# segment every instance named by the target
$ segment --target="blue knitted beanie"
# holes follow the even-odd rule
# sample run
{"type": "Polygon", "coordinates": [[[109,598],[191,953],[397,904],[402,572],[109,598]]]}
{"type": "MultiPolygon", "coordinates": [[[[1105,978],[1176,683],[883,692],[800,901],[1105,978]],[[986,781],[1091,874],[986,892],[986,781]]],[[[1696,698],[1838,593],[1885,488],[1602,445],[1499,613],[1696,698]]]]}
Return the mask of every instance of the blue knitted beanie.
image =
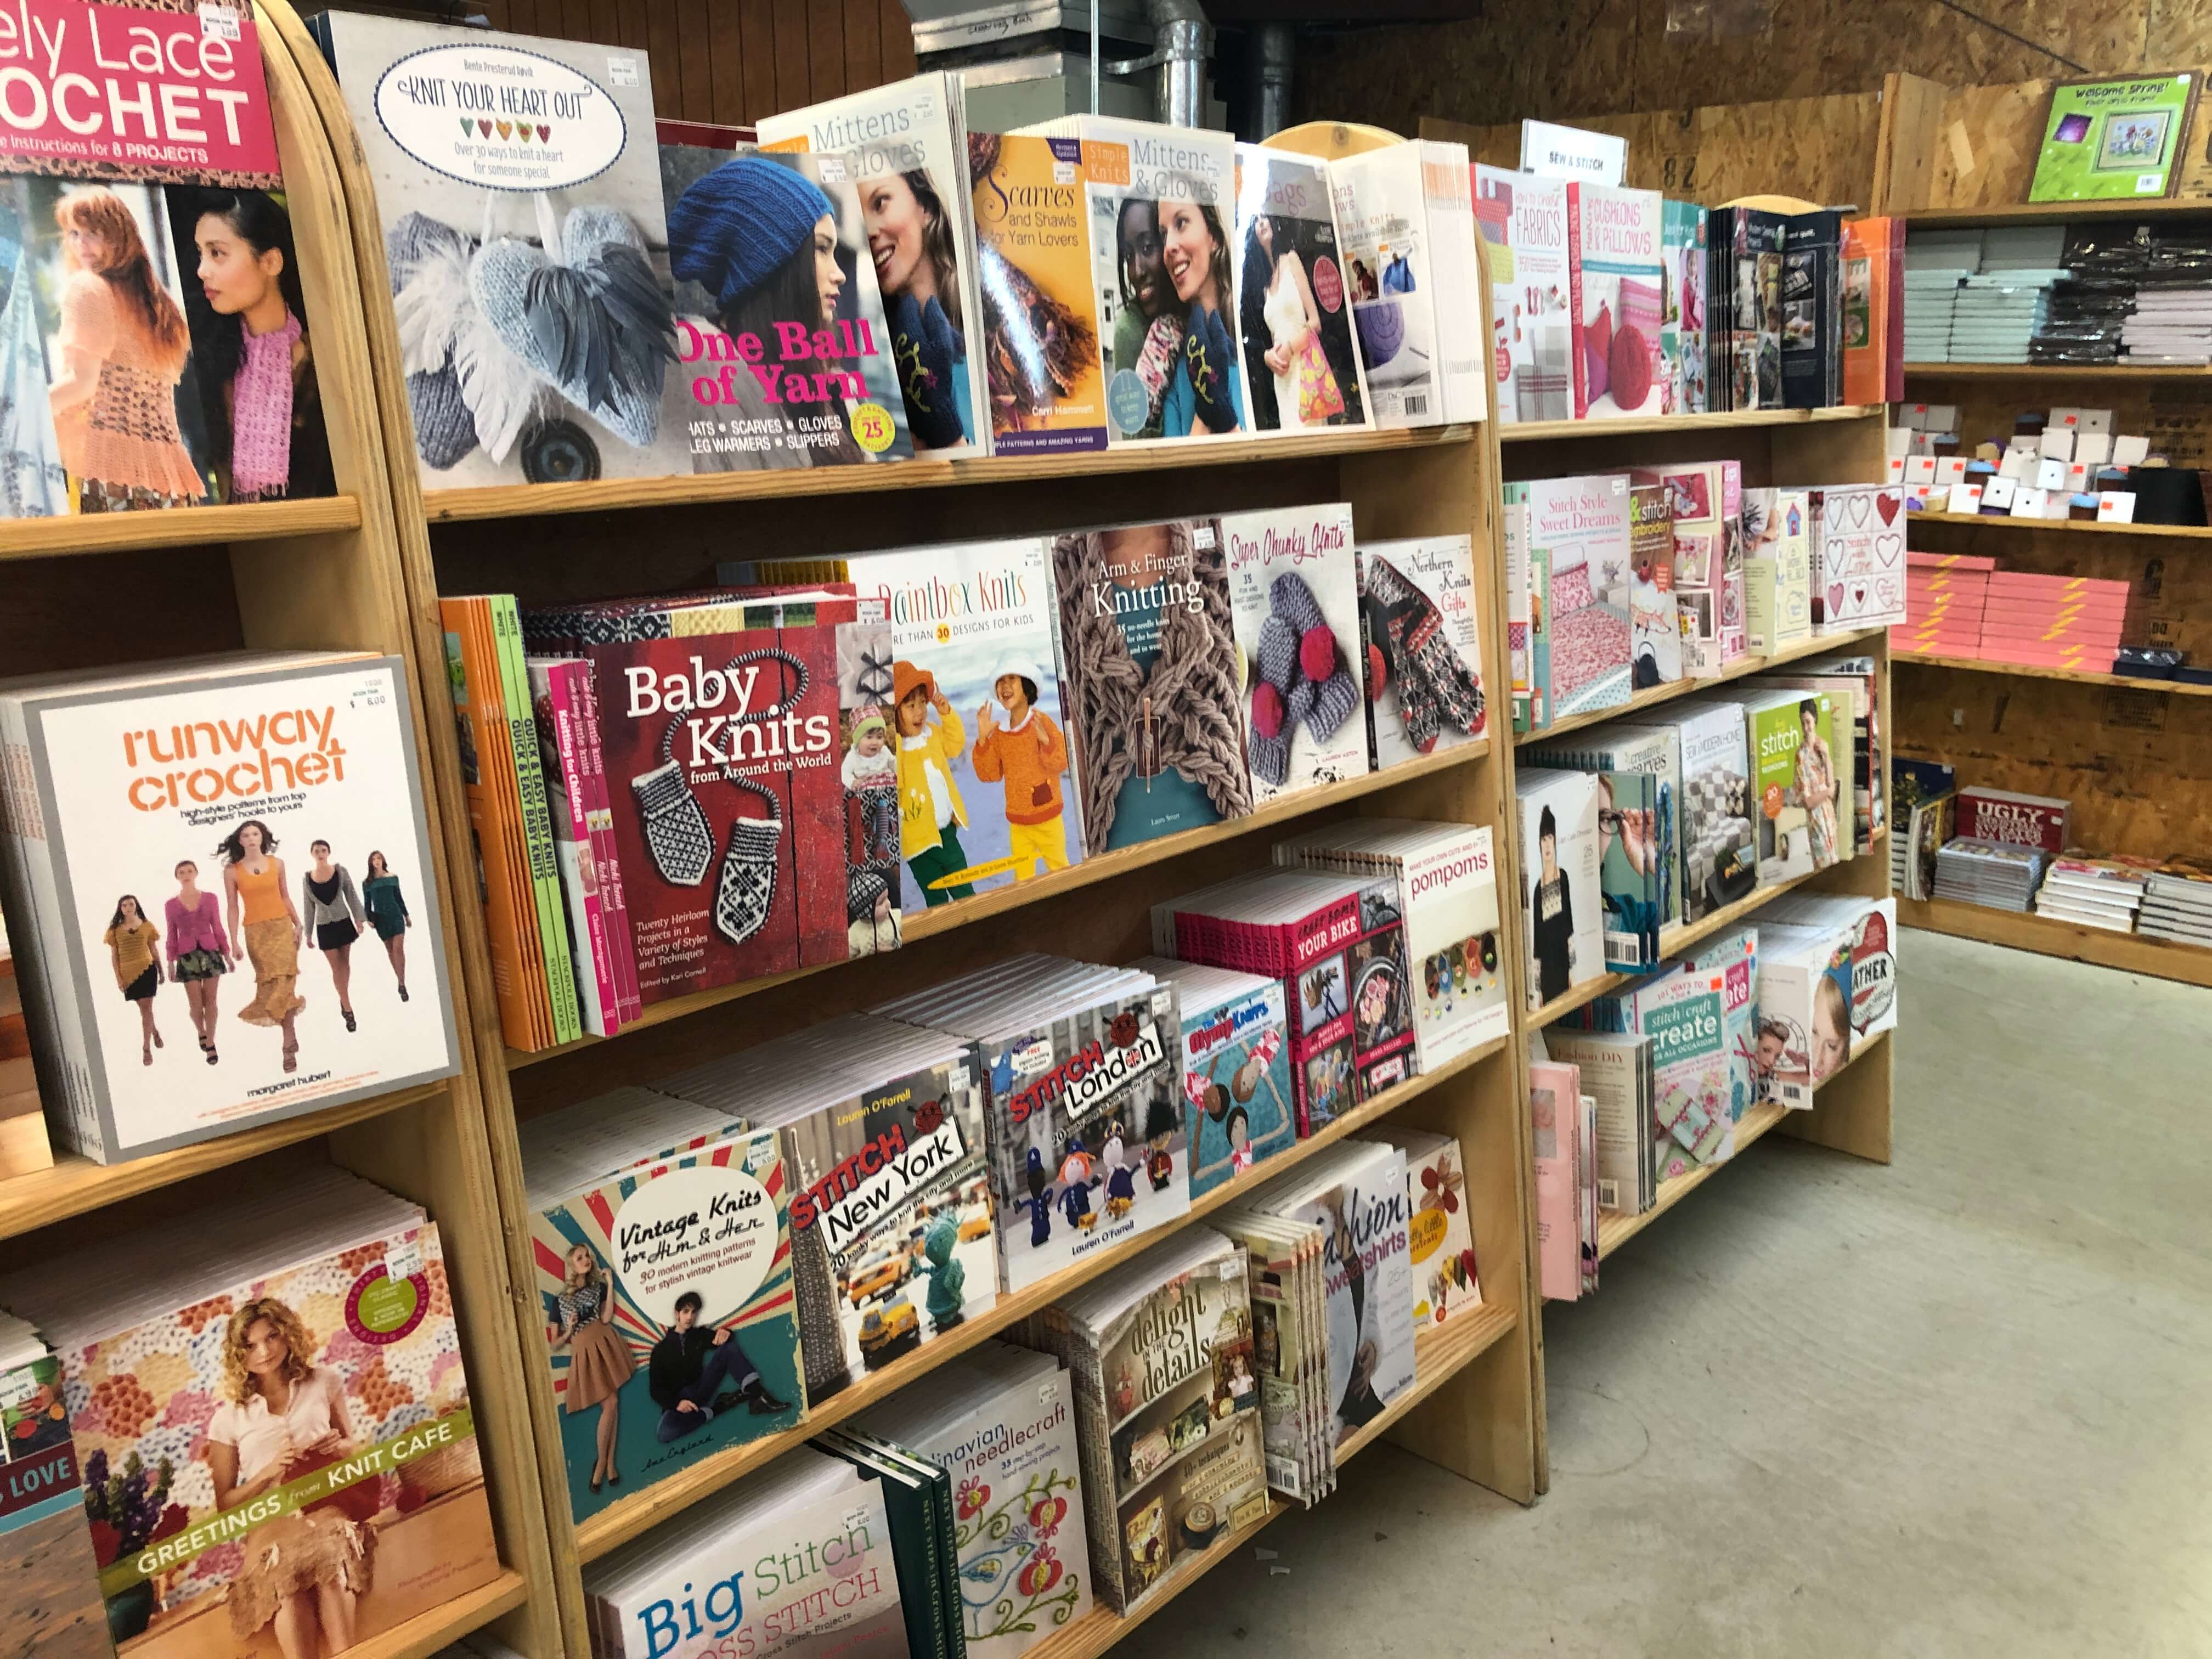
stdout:
{"type": "Polygon", "coordinates": [[[761,156],[741,156],[696,180],[681,194],[668,216],[672,272],[678,279],[696,281],[715,296],[721,309],[727,313],[772,276],[811,238],[816,223],[834,210],[823,191],[797,169],[761,156]]]}

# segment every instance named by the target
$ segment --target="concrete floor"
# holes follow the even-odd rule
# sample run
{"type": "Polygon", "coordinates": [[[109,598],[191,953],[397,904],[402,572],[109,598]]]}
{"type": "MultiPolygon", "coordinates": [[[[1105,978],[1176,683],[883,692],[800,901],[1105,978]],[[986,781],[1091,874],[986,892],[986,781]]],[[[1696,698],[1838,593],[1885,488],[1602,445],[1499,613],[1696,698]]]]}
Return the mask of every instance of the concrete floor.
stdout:
{"type": "Polygon", "coordinates": [[[1332,1655],[1397,1659],[1465,1655],[1845,1656],[2212,1656],[2212,993],[1915,932],[1902,940],[1894,1165],[1884,1169],[1771,1136],[1606,1263],[1595,1299],[1547,1311],[1553,1489],[1528,1511],[1385,1443],[1348,1467],[1336,1496],[1261,1534],[1278,1560],[1225,1562],[1133,1640],[1146,1659],[1332,1655]]]}

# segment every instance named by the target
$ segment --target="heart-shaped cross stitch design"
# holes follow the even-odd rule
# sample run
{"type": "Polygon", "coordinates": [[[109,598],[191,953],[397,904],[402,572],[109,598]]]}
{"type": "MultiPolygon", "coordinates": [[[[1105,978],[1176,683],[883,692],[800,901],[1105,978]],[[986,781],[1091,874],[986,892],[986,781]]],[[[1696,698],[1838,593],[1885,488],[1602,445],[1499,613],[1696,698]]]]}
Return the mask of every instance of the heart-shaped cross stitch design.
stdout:
{"type": "Polygon", "coordinates": [[[480,134],[486,138],[489,137],[493,129],[491,121],[484,118],[479,118],[477,123],[480,134]]]}
{"type": "Polygon", "coordinates": [[[1856,610],[1862,611],[1865,609],[1868,592],[1866,584],[1861,583],[1853,587],[1851,595],[1856,610]]]}
{"type": "Polygon", "coordinates": [[[539,138],[542,142],[550,140],[550,128],[549,125],[540,124],[536,128],[539,138]]]}
{"type": "Polygon", "coordinates": [[[1893,568],[1898,563],[1904,551],[1905,538],[1900,532],[1876,536],[1873,540],[1873,550],[1876,562],[1884,568],[1893,568]]]}
{"type": "Polygon", "coordinates": [[[1826,594],[1828,616],[1832,621],[1840,611],[1844,596],[1844,586],[1839,582],[1831,585],[1826,594]]]}
{"type": "Polygon", "coordinates": [[[1885,490],[1877,494],[1875,500],[1876,509],[1884,526],[1893,524],[1901,508],[1901,496],[1896,492],[1885,490]]]}
{"type": "Polygon", "coordinates": [[[1869,497],[1863,493],[1854,492],[1844,495],[1838,504],[1839,519],[1845,526],[1853,530],[1863,529],[1867,523],[1869,508],[1869,497]]]}
{"type": "Polygon", "coordinates": [[[1885,576],[1877,580],[1875,586],[1877,597],[1883,611],[1893,612],[1900,608],[1899,584],[1894,577],[1885,576]]]}
{"type": "Polygon", "coordinates": [[[504,119],[499,119],[495,124],[500,136],[504,142],[512,137],[513,127],[511,123],[504,119]]]}

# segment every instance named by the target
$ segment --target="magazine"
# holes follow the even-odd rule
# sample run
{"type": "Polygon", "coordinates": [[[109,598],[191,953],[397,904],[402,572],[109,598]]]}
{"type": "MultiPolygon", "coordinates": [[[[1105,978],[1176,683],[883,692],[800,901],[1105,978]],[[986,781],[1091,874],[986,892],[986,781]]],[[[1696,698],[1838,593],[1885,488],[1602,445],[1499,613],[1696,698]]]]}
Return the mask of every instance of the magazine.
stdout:
{"type": "Polygon", "coordinates": [[[1288,432],[1368,424],[1366,402],[1327,161],[1260,145],[1237,145],[1237,234],[1240,252],[1239,321],[1246,380],[1255,430],[1288,432]]]}

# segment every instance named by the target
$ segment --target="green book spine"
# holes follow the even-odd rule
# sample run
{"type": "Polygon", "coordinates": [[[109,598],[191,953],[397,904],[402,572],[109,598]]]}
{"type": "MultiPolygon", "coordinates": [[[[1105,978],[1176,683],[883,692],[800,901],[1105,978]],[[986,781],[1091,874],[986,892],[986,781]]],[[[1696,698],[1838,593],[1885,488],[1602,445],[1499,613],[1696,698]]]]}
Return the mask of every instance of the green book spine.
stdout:
{"type": "Polygon", "coordinates": [[[583,1034],[575,979],[528,678],[524,656],[519,608],[513,595],[493,595],[489,602],[499,650],[501,694],[512,733],[525,835],[545,962],[548,991],[556,1042],[574,1042],[583,1034]]]}
{"type": "MultiPolygon", "coordinates": [[[[927,1509],[925,1518],[929,1564],[928,1597],[933,1617],[934,1644],[929,1650],[950,1659],[966,1659],[963,1604],[960,1593],[953,1499],[950,1475],[938,1465],[892,1442],[856,1429],[832,1431],[872,1453],[908,1466],[917,1480],[922,1481],[927,1509]]],[[[902,1595],[907,1594],[902,1577],[902,1595]]]]}

